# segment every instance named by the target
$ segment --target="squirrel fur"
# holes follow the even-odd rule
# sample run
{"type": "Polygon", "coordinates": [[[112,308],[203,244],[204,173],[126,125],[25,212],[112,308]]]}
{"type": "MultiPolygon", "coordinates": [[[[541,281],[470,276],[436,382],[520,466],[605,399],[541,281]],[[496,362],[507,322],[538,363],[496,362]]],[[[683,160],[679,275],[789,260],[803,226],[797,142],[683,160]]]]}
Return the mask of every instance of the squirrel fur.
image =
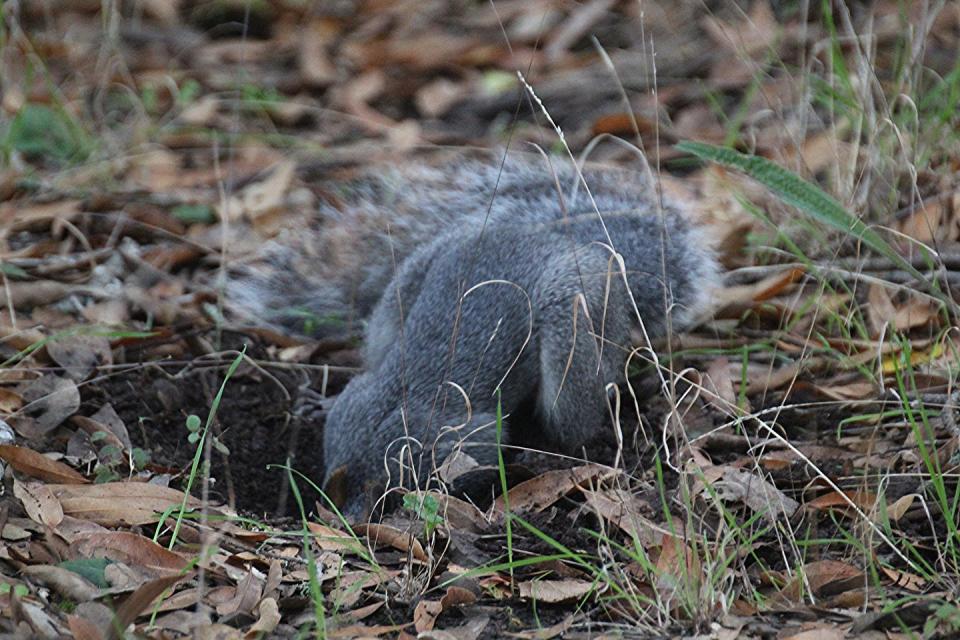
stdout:
{"type": "Polygon", "coordinates": [[[363,352],[365,371],[350,381],[327,413],[323,438],[326,490],[338,497],[348,517],[361,518],[370,506],[370,498],[386,485],[422,483],[452,452],[466,453],[482,464],[497,464],[497,403],[503,415],[501,441],[509,444],[513,430],[523,428],[546,448],[574,454],[608,419],[606,385],[623,382],[634,333],[641,325],[650,339],[685,327],[706,309],[719,267],[701,229],[690,223],[679,204],[662,200],[647,174],[588,164],[580,171],[569,161],[511,155],[502,163],[472,159],[435,167],[417,165],[394,169],[349,190],[350,206],[324,205],[321,226],[292,251],[275,248],[262,270],[252,267],[230,282],[227,295],[234,304],[272,323],[297,330],[303,316],[282,311],[296,307],[335,320],[325,334],[348,333],[366,318],[363,352]],[[514,425],[509,414],[523,403],[535,404],[536,425],[514,425]]]}

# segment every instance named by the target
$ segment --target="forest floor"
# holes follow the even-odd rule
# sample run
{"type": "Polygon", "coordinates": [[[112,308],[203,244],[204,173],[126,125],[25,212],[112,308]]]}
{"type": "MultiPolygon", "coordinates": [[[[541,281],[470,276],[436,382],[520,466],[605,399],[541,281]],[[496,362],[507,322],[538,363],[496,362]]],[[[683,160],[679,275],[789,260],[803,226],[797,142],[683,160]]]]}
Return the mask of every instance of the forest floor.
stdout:
{"type": "Polygon", "coordinates": [[[954,285],[960,286],[960,4],[949,2],[797,3],[768,0],[695,2],[380,0],[309,3],[293,0],[150,0],[122,2],[48,0],[0,5],[0,384],[0,634],[17,638],[236,637],[552,638],[689,636],[719,638],[956,637],[960,632],[960,434],[956,417],[960,340],[954,285]],[[709,318],[689,334],[675,335],[621,392],[620,418],[576,460],[529,452],[467,481],[510,487],[505,499],[459,492],[412,495],[374,523],[349,527],[320,495],[322,426],[294,410],[305,385],[332,398],[362,366],[357,340],[314,340],[251,321],[224,293],[223,277],[271,243],[308,231],[320,205],[339,198],[338,184],[397,163],[451,162],[468,153],[500,154],[508,146],[643,168],[641,156],[711,231],[726,272],[709,318]]]}

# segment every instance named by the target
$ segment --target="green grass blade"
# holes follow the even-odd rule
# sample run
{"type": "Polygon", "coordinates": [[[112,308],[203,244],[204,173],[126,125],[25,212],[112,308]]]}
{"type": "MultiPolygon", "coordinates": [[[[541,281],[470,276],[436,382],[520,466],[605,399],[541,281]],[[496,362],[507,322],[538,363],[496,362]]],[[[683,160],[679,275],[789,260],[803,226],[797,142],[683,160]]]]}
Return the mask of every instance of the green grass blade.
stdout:
{"type": "Polygon", "coordinates": [[[676,148],[704,160],[714,162],[740,171],[762,184],[785,203],[796,208],[821,223],[858,238],[866,245],[918,279],[925,280],[924,276],[898,253],[876,232],[850,213],[831,196],[812,183],[762,157],[744,154],[732,149],[694,141],[681,141],[676,148]]]}

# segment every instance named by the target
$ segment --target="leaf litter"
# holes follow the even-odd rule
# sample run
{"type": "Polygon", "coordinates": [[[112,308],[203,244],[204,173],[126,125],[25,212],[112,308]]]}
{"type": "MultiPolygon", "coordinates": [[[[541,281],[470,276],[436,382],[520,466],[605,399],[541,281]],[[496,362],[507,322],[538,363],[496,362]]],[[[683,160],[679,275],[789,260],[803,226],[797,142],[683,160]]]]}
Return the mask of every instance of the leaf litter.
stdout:
{"type": "MultiPolygon", "coordinates": [[[[894,150],[897,167],[863,144],[860,112],[829,120],[857,86],[842,74],[890,69],[904,20],[927,29],[917,60],[943,78],[960,34],[955,6],[925,16],[882,1],[865,13],[802,16],[765,0],[673,9],[602,0],[569,7],[553,3],[480,3],[465,10],[451,2],[360,3],[355,12],[282,1],[263,6],[151,0],[107,39],[99,3],[26,3],[9,19],[3,78],[29,78],[30,60],[45,62],[43,81],[3,80],[0,221],[2,283],[0,413],[12,436],[0,446],[6,491],[0,503],[0,627],[24,637],[120,638],[130,627],[143,636],[293,637],[323,610],[326,637],[586,637],[599,628],[644,635],[707,631],[719,637],[835,637],[875,630],[893,635],[934,622],[949,630],[957,567],[936,546],[956,532],[945,496],[954,493],[960,435],[954,418],[957,339],[942,293],[957,285],[956,157],[932,152],[927,167],[894,150]],[[421,145],[496,147],[508,122],[516,144],[554,140],[537,113],[517,112],[516,69],[523,69],[574,150],[601,133],[633,138],[656,156],[711,225],[729,274],[712,319],[694,335],[676,337],[672,366],[700,371],[674,380],[680,389],[694,389],[680,412],[639,376],[636,409],[623,437],[591,444],[581,461],[522,454],[506,473],[507,496],[486,492],[430,493],[437,514],[395,511],[381,522],[348,529],[312,489],[282,466],[322,478],[319,434],[297,418],[291,400],[305,383],[334,396],[360,364],[353,343],[322,344],[238,321],[218,294],[220,267],[250,259],[266,241],[285,241],[308,228],[319,202],[338,199],[342,184],[384,163],[445,156],[421,145]],[[818,183],[843,206],[883,218],[869,236],[879,258],[833,230],[804,228],[794,209],[730,167],[692,165],[672,143],[685,140],[732,145],[818,183]],[[233,352],[245,347],[250,359],[229,383],[209,434],[200,492],[183,495],[192,456],[186,417],[206,416],[233,352]],[[786,72],[809,59],[836,70],[808,107],[803,73],[786,72]],[[876,52],[870,70],[850,34],[831,40],[831,29],[870,30],[876,52]],[[814,545],[797,555],[783,537],[806,542],[862,535],[864,546],[814,545]],[[905,557],[876,541],[866,520],[912,551],[905,557]],[[87,63],[105,55],[119,63],[114,73],[87,63]],[[650,90],[650,42],[656,50],[657,90],[650,90]],[[304,524],[290,489],[295,482],[309,518],[304,524]],[[44,147],[42,130],[54,132],[59,148],[44,147]]],[[[593,158],[620,163],[632,158],[623,146],[600,144],[593,158]]],[[[878,72],[863,87],[893,82],[878,72]]]]}

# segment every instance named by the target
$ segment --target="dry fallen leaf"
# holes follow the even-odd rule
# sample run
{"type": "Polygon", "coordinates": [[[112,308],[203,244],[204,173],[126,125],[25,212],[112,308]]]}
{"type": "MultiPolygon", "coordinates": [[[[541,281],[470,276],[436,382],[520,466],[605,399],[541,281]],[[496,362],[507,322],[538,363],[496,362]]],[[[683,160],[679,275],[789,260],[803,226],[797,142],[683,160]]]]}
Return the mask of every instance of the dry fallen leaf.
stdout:
{"type": "Polygon", "coordinates": [[[547,603],[557,603],[578,600],[593,592],[602,592],[602,584],[584,580],[574,579],[566,579],[562,580],[535,580],[518,583],[518,592],[521,598],[547,603]]]}
{"type": "MultiPolygon", "coordinates": [[[[564,496],[591,481],[597,481],[610,478],[618,474],[618,470],[602,465],[588,464],[574,468],[549,471],[512,487],[507,494],[511,511],[522,513],[535,513],[543,510],[564,496]]],[[[505,501],[503,496],[499,496],[491,508],[492,513],[505,513],[505,501]]]]}
{"type": "Polygon", "coordinates": [[[851,507],[851,503],[866,512],[871,511],[876,504],[877,496],[871,492],[855,490],[856,491],[842,491],[844,492],[831,491],[812,500],[806,503],[807,507],[817,510],[824,511],[830,510],[849,511],[851,507]]]}
{"type": "Polygon", "coordinates": [[[60,425],[64,420],[75,413],[80,408],[80,396],[78,388],[72,380],[51,374],[47,374],[40,378],[20,386],[17,390],[27,403],[23,410],[33,417],[42,434],[48,432],[60,425]]]}
{"type": "Polygon", "coordinates": [[[16,471],[51,483],[68,484],[86,484],[90,481],[73,469],[62,462],[56,461],[31,449],[14,445],[0,445],[0,457],[7,461],[16,471]]]}
{"type": "Polygon", "coordinates": [[[13,484],[13,493],[21,502],[29,517],[36,522],[55,528],[62,521],[64,514],[61,504],[47,485],[37,482],[20,482],[14,477],[13,484]]]}
{"type": "Polygon", "coordinates": [[[101,596],[101,589],[77,573],[61,567],[49,565],[29,565],[21,568],[21,573],[49,587],[64,597],[76,603],[91,601],[101,596]]]}
{"type": "Polygon", "coordinates": [[[391,546],[403,552],[410,552],[415,560],[425,562],[429,559],[420,542],[410,534],[385,524],[370,523],[354,527],[354,531],[359,535],[367,537],[371,545],[375,547],[381,545],[391,546]]]}
{"type": "Polygon", "coordinates": [[[714,482],[714,488],[722,499],[729,501],[741,501],[754,511],[772,519],[782,516],[789,517],[799,508],[799,503],[784,494],[766,479],[752,473],[730,467],[726,467],[720,480],[714,482]]]}
{"type": "Polygon", "coordinates": [[[156,579],[143,585],[127,598],[117,610],[109,628],[109,632],[106,640],[121,640],[125,629],[163,593],[188,576],[182,575],[156,579]]]}
{"type": "Polygon", "coordinates": [[[65,374],[71,379],[78,382],[87,378],[91,372],[100,367],[112,364],[113,360],[109,341],[103,336],[78,334],[65,336],[49,341],[46,346],[47,352],[53,361],[64,368],[65,374]]]}
{"type": "Polygon", "coordinates": [[[272,634],[281,621],[281,617],[277,602],[274,598],[270,597],[262,599],[258,606],[258,619],[250,627],[244,635],[245,640],[254,640],[272,634]]]}
{"type": "MultiPolygon", "coordinates": [[[[79,518],[90,520],[107,527],[143,525],[153,523],[169,508],[179,508],[183,499],[183,492],[149,483],[125,482],[112,482],[92,485],[48,485],[51,490],[58,498],[63,506],[64,513],[79,518]]],[[[187,509],[195,509],[201,506],[199,501],[191,496],[187,502],[187,509]]]]}
{"type": "Polygon", "coordinates": [[[831,593],[838,593],[845,590],[862,586],[863,582],[863,572],[847,563],[833,560],[821,560],[806,564],[800,570],[803,575],[795,575],[774,597],[775,601],[787,603],[799,603],[803,595],[812,595],[818,598],[822,595],[826,587],[830,587],[831,593]]]}
{"type": "Polygon", "coordinates": [[[663,537],[671,535],[667,530],[654,523],[646,517],[642,515],[642,511],[648,506],[637,497],[629,492],[620,490],[583,490],[583,495],[591,509],[612,524],[618,527],[646,548],[658,546],[662,543],[663,537]]]}
{"type": "Polygon", "coordinates": [[[188,565],[187,559],[175,552],[139,534],[123,531],[112,531],[75,538],[70,548],[79,558],[105,558],[136,567],[141,571],[145,571],[155,578],[181,574],[188,565]]]}
{"type": "Polygon", "coordinates": [[[237,220],[243,217],[252,221],[272,213],[278,208],[282,206],[295,175],[296,163],[287,159],[278,163],[264,179],[247,186],[229,200],[223,209],[219,211],[221,218],[229,214],[230,220],[237,220]]]}

